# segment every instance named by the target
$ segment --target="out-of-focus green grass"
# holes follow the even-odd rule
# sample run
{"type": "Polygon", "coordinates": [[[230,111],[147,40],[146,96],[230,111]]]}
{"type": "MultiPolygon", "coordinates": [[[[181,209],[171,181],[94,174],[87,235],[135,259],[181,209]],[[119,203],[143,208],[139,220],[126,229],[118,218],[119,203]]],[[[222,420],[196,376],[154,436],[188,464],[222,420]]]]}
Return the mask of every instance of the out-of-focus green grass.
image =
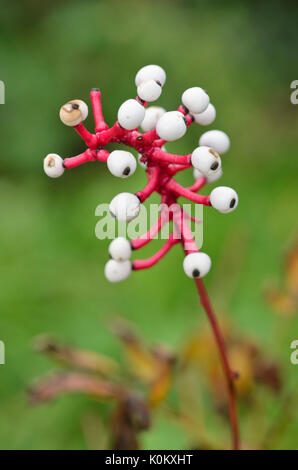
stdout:
{"type": "MultiPolygon", "coordinates": [[[[282,368],[286,387],[292,387],[297,379],[298,367],[290,364],[290,342],[297,337],[298,319],[277,318],[263,300],[263,287],[267,279],[281,279],[280,261],[286,247],[297,234],[297,137],[298,109],[290,103],[290,82],[296,78],[297,39],[294,26],[296,8],[287,9],[284,3],[231,2],[133,1],[37,2],[9,3],[1,14],[4,31],[0,44],[2,61],[1,78],[6,84],[6,104],[1,107],[0,211],[1,215],[1,254],[0,339],[6,343],[6,366],[0,366],[0,448],[85,448],[80,422],[82,414],[97,406],[82,398],[69,397],[40,408],[30,409],[26,403],[24,390],[34,378],[48,369],[48,362],[31,352],[31,338],[40,333],[51,332],[56,337],[82,347],[121,357],[121,349],[106,327],[108,320],[116,315],[132,320],[149,341],[167,343],[177,349],[199,321],[205,321],[203,311],[198,308],[194,287],[182,271],[182,251],[177,247],[154,269],[134,274],[124,284],[112,285],[105,280],[102,269],[107,258],[108,241],[98,241],[94,235],[96,206],[111,199],[117,192],[138,190],[145,184],[145,175],[140,167],[130,180],[121,181],[111,176],[102,164],[93,164],[70,171],[58,180],[49,180],[42,171],[42,159],[48,152],[56,152],[63,156],[71,156],[84,150],[84,145],[71,129],[63,127],[58,118],[58,109],[66,101],[77,96],[87,101],[90,87],[99,86],[103,93],[103,105],[107,122],[113,123],[119,106],[124,100],[135,95],[134,76],[139,67],[148,63],[158,63],[166,69],[168,76],[160,104],[169,109],[175,109],[185,88],[198,84],[207,90],[218,112],[214,127],[227,131],[233,141],[229,154],[223,157],[224,174],[221,184],[233,186],[239,192],[240,202],[236,213],[225,216],[208,209],[204,213],[204,250],[212,256],[213,269],[206,281],[215,304],[224,307],[236,329],[257,339],[282,368]],[[225,288],[230,277],[234,288],[225,288]]],[[[183,432],[175,427],[161,416],[144,438],[146,448],[182,448],[189,444],[183,432]]],[[[170,151],[186,153],[193,149],[202,130],[194,125],[184,139],[168,146],[170,151]]],[[[298,418],[294,416],[280,447],[297,448],[295,429],[298,418]]],[[[154,251],[154,245],[143,250],[140,256],[145,257],[154,251]]],[[[192,183],[190,172],[182,177],[183,183],[192,183]]],[[[91,115],[86,124],[91,128],[93,124],[91,115]]]]}

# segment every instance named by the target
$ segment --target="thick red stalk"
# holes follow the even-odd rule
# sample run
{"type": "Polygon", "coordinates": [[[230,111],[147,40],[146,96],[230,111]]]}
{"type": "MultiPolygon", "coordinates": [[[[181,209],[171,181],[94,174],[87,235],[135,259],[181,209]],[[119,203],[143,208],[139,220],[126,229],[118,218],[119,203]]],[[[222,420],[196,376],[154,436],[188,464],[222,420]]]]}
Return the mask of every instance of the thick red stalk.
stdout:
{"type": "MultiPolygon", "coordinates": [[[[239,449],[239,434],[237,413],[236,400],[236,392],[234,382],[236,377],[229,363],[225,343],[218,323],[206,290],[203,283],[202,279],[194,279],[196,284],[201,304],[205,311],[209,320],[213,333],[220,357],[227,385],[228,394],[229,414],[231,429],[233,448],[235,450],[239,449]]],[[[183,248],[186,254],[196,251],[196,246],[187,222],[184,222],[185,218],[178,215],[174,220],[176,225],[180,226],[182,242],[183,248]]]]}
{"type": "Polygon", "coordinates": [[[231,368],[228,358],[225,343],[218,323],[202,279],[195,279],[195,281],[200,298],[200,302],[206,313],[210,323],[218,349],[227,385],[228,394],[229,410],[233,448],[234,450],[238,450],[240,445],[236,399],[236,392],[234,382],[236,375],[231,368]]]}

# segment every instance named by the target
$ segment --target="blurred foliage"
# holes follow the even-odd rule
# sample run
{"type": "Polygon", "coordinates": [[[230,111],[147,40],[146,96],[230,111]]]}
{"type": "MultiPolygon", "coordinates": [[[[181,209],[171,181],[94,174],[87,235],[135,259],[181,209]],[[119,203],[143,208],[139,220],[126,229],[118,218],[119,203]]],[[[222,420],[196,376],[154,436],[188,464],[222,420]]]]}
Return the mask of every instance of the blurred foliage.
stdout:
{"type": "MultiPolygon", "coordinates": [[[[113,123],[120,103],[135,94],[134,75],[141,65],[157,62],[167,70],[168,78],[159,104],[174,110],[185,88],[197,84],[206,88],[217,109],[216,128],[226,130],[232,141],[231,151],[224,158],[222,184],[231,185],[240,193],[239,209],[227,217],[209,210],[204,212],[204,249],[213,259],[213,269],[207,279],[207,285],[219,316],[229,318],[238,334],[251,336],[281,368],[285,395],[291,394],[297,378],[297,367],[290,363],[290,342],[297,337],[298,315],[279,316],[263,293],[268,281],[283,285],[281,260],[297,235],[297,107],[290,103],[290,82],[297,78],[297,56],[298,38],[296,33],[297,3],[286,1],[197,1],[111,0],[15,1],[5,2],[0,19],[1,80],[6,83],[6,104],[1,107],[0,207],[2,221],[1,240],[1,262],[0,339],[6,343],[6,366],[0,366],[0,448],[82,448],[86,446],[82,431],[82,415],[90,416],[95,408],[104,419],[106,408],[79,397],[68,397],[39,408],[29,408],[23,392],[30,381],[45,370],[48,362],[31,351],[30,342],[33,336],[47,331],[72,344],[122,360],[121,351],[102,326],[110,317],[117,315],[133,321],[150,341],[164,342],[176,349],[196,325],[205,325],[206,319],[198,305],[193,285],[182,272],[182,253],[176,248],[154,269],[136,274],[119,286],[108,284],[102,275],[109,242],[95,239],[95,207],[102,202],[109,202],[117,192],[138,190],[144,185],[145,175],[140,167],[130,180],[120,181],[112,177],[103,165],[94,163],[71,171],[58,180],[50,180],[41,171],[42,158],[50,151],[66,157],[82,152],[84,145],[71,129],[63,127],[58,117],[59,108],[66,100],[77,97],[87,101],[90,88],[98,85],[103,93],[103,107],[107,122],[113,123]]],[[[266,421],[277,422],[283,432],[276,441],[275,448],[297,448],[296,432],[298,420],[292,408],[286,426],[275,419],[282,402],[274,396],[261,395],[257,426],[244,420],[241,431],[245,443],[249,434],[263,428],[266,421]]],[[[187,445],[186,436],[167,417],[156,415],[152,429],[142,435],[144,448],[182,448],[187,445]]],[[[202,130],[194,125],[183,139],[168,146],[170,151],[186,153],[193,149],[202,130]]],[[[214,412],[207,426],[220,429],[219,417],[214,412]]],[[[183,181],[192,183],[192,172],[184,172],[183,181]]],[[[155,248],[148,246],[141,255],[149,256],[155,248]]],[[[93,124],[90,116],[86,123],[91,128],[93,124]]],[[[243,418],[249,408],[240,410],[243,418]]]]}

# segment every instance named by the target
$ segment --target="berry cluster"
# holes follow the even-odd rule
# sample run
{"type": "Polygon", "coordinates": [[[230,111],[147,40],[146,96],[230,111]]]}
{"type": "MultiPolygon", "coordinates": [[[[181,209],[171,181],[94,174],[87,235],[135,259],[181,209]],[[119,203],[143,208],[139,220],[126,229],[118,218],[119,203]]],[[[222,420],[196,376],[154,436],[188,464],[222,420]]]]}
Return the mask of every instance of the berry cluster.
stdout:
{"type": "Polygon", "coordinates": [[[188,155],[179,155],[168,153],[164,146],[166,142],[176,140],[184,136],[188,126],[195,122],[202,125],[210,125],[216,117],[215,107],[209,102],[209,97],[203,89],[198,87],[188,88],[182,95],[182,104],[174,111],[166,112],[163,108],[154,106],[147,108],[147,103],[156,101],[160,96],[166,80],[166,72],[158,65],[149,65],[140,69],[135,78],[137,97],[123,102],[118,111],[118,120],[111,128],[105,123],[102,112],[100,89],[92,89],[90,93],[95,123],[95,133],[91,133],[82,125],[88,114],[87,104],[80,100],[71,100],[60,109],[60,119],[65,125],[73,127],[85,142],[88,148],[82,154],[63,160],[58,154],[49,154],[44,160],[44,169],[47,175],[54,178],[61,176],[65,170],[92,161],[106,161],[109,170],[115,177],[126,178],[135,172],[137,164],[134,155],[128,151],[118,150],[109,152],[103,147],[112,142],[119,142],[138,151],[140,165],[146,170],[148,182],[144,189],[134,194],[124,192],[115,196],[110,204],[110,213],[120,221],[128,222],[138,216],[142,203],[155,191],[161,195],[162,208],[158,222],[144,235],[130,241],[120,237],[112,241],[109,248],[110,259],[105,266],[105,275],[110,282],[118,282],[127,278],[133,270],[146,269],[157,263],[179,240],[182,244],[186,255],[183,264],[184,271],[190,278],[200,278],[207,274],[211,266],[210,256],[198,251],[187,221],[191,218],[176,201],[180,196],[199,204],[213,207],[222,213],[232,212],[238,205],[238,197],[235,191],[229,187],[219,186],[212,190],[209,196],[196,194],[205,184],[216,181],[223,174],[220,155],[227,151],[230,144],[228,136],[222,131],[212,130],[205,133],[199,138],[198,146],[188,155]],[[137,250],[152,240],[168,220],[173,220],[173,230],[164,246],[149,259],[130,261],[132,250],[137,250]],[[195,182],[191,187],[182,187],[174,178],[175,173],[193,167],[195,182]],[[142,127],[143,133],[137,127],[142,127]]]}

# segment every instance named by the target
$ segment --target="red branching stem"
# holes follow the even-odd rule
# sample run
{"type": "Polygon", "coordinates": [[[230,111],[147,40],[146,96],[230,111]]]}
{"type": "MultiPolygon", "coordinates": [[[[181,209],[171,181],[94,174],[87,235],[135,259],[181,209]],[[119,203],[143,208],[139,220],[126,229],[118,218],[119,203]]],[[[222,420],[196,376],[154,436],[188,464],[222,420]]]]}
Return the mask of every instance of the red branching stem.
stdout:
{"type": "Polygon", "coordinates": [[[151,130],[153,131],[149,131],[142,134],[142,140],[144,144],[148,146],[152,145],[152,144],[155,140],[159,139],[159,137],[156,131],[156,129],[151,130]]]}
{"type": "Polygon", "coordinates": [[[134,260],[132,264],[134,270],[138,270],[150,268],[163,258],[165,255],[171,248],[174,244],[175,245],[179,240],[173,238],[173,233],[171,233],[168,240],[167,241],[160,250],[151,257],[143,260],[134,260]]]}
{"type": "Polygon", "coordinates": [[[64,167],[67,169],[73,168],[83,164],[87,162],[95,161],[97,160],[102,162],[106,162],[108,158],[109,154],[109,152],[103,149],[98,151],[89,149],[86,150],[86,151],[81,154],[78,155],[70,158],[65,158],[63,164],[64,162],[64,167]]]}
{"type": "Polygon", "coordinates": [[[196,194],[190,190],[182,186],[173,179],[171,179],[167,182],[166,186],[169,191],[171,191],[178,196],[184,197],[185,198],[198,204],[202,204],[207,206],[211,206],[210,200],[210,196],[205,196],[198,194],[196,194]]]}
{"type": "Polygon", "coordinates": [[[96,159],[96,151],[94,150],[87,149],[86,151],[81,154],[78,155],[70,158],[65,158],[63,164],[64,162],[64,167],[67,169],[73,168],[80,165],[90,161],[95,161],[96,159]]]}
{"type": "Polygon", "coordinates": [[[96,160],[102,162],[106,162],[109,156],[109,152],[107,150],[103,149],[102,149],[96,152],[96,160]]]}
{"type": "Polygon", "coordinates": [[[185,216],[186,220],[190,220],[196,223],[202,223],[202,220],[200,219],[195,218],[195,217],[190,215],[187,211],[184,211],[184,218],[185,216]]]}
{"type": "Polygon", "coordinates": [[[164,225],[168,222],[169,222],[171,215],[168,210],[163,210],[158,220],[157,221],[146,233],[139,237],[131,240],[131,244],[133,249],[136,250],[144,246],[154,239],[154,238],[160,231],[164,225]]]}
{"type": "Polygon", "coordinates": [[[97,142],[97,146],[104,146],[111,142],[115,142],[116,141],[127,133],[127,130],[124,129],[119,125],[118,120],[112,127],[108,129],[96,134],[97,142]]]}
{"type": "Polygon", "coordinates": [[[167,168],[168,173],[172,176],[173,176],[179,172],[190,168],[191,166],[190,164],[186,165],[174,164],[169,164],[167,168]]]}
{"type": "Polygon", "coordinates": [[[90,97],[92,105],[95,124],[95,132],[97,133],[102,131],[108,129],[108,125],[105,123],[102,111],[101,98],[101,93],[99,89],[92,89],[90,93],[90,97]]]}
{"type": "Polygon", "coordinates": [[[208,317],[218,349],[222,364],[224,373],[226,380],[228,393],[229,413],[231,428],[233,447],[234,450],[238,450],[240,445],[237,411],[236,396],[236,392],[234,382],[236,375],[231,368],[229,363],[225,343],[218,323],[202,279],[195,279],[196,284],[200,299],[200,302],[208,317]]]}
{"type": "Polygon", "coordinates": [[[74,127],[74,128],[76,131],[81,137],[85,142],[88,147],[92,149],[96,149],[97,145],[97,140],[96,135],[91,133],[87,130],[82,122],[81,123],[75,126],[74,127]]]}
{"type": "Polygon", "coordinates": [[[149,180],[146,186],[140,191],[136,193],[141,202],[144,202],[153,192],[157,190],[158,183],[159,177],[159,168],[157,167],[149,167],[147,172],[149,179],[149,180]]]}
{"type": "Polygon", "coordinates": [[[199,251],[196,245],[196,244],[186,218],[185,213],[182,209],[180,211],[176,211],[173,215],[173,220],[175,225],[176,231],[184,248],[184,250],[188,252],[186,253],[191,253],[199,251]]]}
{"type": "MultiPolygon", "coordinates": [[[[206,313],[210,323],[218,350],[227,384],[229,409],[229,413],[231,429],[233,448],[235,450],[239,449],[240,440],[239,435],[236,399],[236,392],[234,382],[236,377],[229,363],[225,343],[218,323],[202,279],[195,279],[195,281],[200,299],[200,302],[206,313]]],[[[196,246],[194,240],[191,241],[192,235],[190,230],[188,224],[184,222],[184,218],[177,214],[173,216],[176,227],[180,224],[181,236],[183,244],[183,248],[186,254],[196,251],[195,246],[196,246]]]]}
{"type": "Polygon", "coordinates": [[[196,179],[195,183],[191,186],[187,188],[189,190],[193,192],[196,192],[200,190],[205,185],[207,180],[203,177],[200,177],[196,179]]]}
{"type": "Polygon", "coordinates": [[[158,139],[154,141],[154,145],[155,147],[159,147],[159,148],[163,146],[163,145],[167,143],[167,141],[159,138],[158,139]]]}
{"type": "Polygon", "coordinates": [[[152,161],[161,162],[169,164],[170,163],[183,165],[187,165],[191,166],[191,154],[185,155],[179,155],[168,153],[158,148],[153,148],[153,149],[149,154],[152,161]]]}

